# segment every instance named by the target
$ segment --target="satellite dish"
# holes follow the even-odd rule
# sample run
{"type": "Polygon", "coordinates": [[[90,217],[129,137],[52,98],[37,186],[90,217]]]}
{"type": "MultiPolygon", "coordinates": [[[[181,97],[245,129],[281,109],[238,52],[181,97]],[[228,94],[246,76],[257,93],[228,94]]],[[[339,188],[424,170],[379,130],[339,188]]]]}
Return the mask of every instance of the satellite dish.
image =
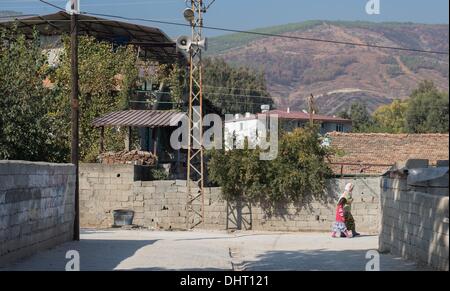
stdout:
{"type": "Polygon", "coordinates": [[[72,8],[72,1],[70,0],[68,1],[67,2],[65,8],[67,13],[70,14],[74,14],[72,13],[78,14],[80,13],[80,9],[79,0],[75,0],[74,2],[74,6],[76,6],[72,8]]]}
{"type": "Polygon", "coordinates": [[[194,11],[190,8],[186,8],[183,13],[183,15],[187,22],[192,23],[193,23],[195,19],[195,15],[194,11]]]}

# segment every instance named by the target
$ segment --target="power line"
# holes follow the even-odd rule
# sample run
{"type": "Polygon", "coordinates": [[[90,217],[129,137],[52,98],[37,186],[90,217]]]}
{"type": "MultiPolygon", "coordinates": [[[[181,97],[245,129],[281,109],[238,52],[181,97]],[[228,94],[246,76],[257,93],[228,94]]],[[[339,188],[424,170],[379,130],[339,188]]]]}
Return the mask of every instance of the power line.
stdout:
{"type": "MultiPolygon", "coordinates": [[[[380,49],[384,49],[404,51],[435,54],[448,55],[450,54],[447,52],[437,51],[417,49],[387,46],[367,44],[356,43],[350,42],[329,40],[313,38],[301,37],[267,33],[240,30],[224,28],[208,26],[202,26],[203,29],[215,30],[228,32],[248,34],[271,37],[275,37],[291,39],[328,43],[343,45],[349,45],[354,46],[375,48],[380,49]]],[[[132,21],[139,21],[156,23],[187,27],[191,27],[188,24],[158,20],[138,18],[134,18],[105,14],[98,13],[82,12],[84,14],[89,14],[98,16],[115,18],[127,20],[132,21]]]]}
{"type": "MultiPolygon", "coordinates": [[[[270,37],[275,37],[288,39],[309,41],[327,43],[342,45],[348,45],[362,47],[366,47],[380,49],[385,49],[392,50],[413,52],[434,54],[445,55],[449,55],[449,52],[438,51],[407,48],[388,46],[359,43],[340,41],[321,39],[277,34],[240,30],[209,26],[202,26],[203,29],[206,29],[220,31],[247,34],[270,37]]],[[[97,16],[114,18],[126,20],[131,21],[138,21],[170,25],[186,27],[191,27],[191,25],[189,24],[167,21],[150,19],[126,17],[122,16],[108,14],[88,12],[80,12],[80,14],[84,14],[97,16]]],[[[38,0],[41,2],[59,9],[65,12],[65,9],[44,0],[38,0]]]]}
{"type": "Polygon", "coordinates": [[[247,91],[252,91],[256,92],[267,93],[267,90],[261,89],[243,88],[237,88],[227,87],[223,87],[208,85],[203,85],[204,87],[209,88],[223,89],[230,90],[247,91]]]}
{"type": "Polygon", "coordinates": [[[48,2],[44,0],[38,0],[38,1],[53,7],[63,11],[65,11],[65,8],[63,8],[59,6],[52,3],[48,2]]]}

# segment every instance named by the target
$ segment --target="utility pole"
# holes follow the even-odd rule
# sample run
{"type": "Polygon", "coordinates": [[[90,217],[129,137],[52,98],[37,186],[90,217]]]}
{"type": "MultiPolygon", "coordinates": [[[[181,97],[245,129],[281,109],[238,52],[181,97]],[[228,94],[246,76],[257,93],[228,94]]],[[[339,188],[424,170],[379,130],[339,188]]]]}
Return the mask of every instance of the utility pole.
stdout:
{"type": "Polygon", "coordinates": [[[71,0],[71,74],[71,130],[72,134],[71,143],[71,163],[75,165],[75,193],[74,210],[75,214],[74,221],[74,225],[73,240],[77,241],[80,240],[79,211],[79,102],[78,97],[79,93],[78,80],[79,79],[78,72],[78,21],[77,17],[78,9],[77,0],[71,0]]]}
{"type": "Polygon", "coordinates": [[[310,126],[313,127],[314,123],[314,119],[313,115],[315,114],[314,97],[312,93],[308,99],[309,113],[310,126]]]}
{"type": "Polygon", "coordinates": [[[202,62],[202,45],[198,45],[202,40],[203,14],[206,10],[203,0],[190,0],[192,6],[185,13],[185,18],[191,23],[192,34],[191,38],[192,44],[189,49],[190,68],[189,99],[189,106],[188,110],[189,126],[188,154],[187,161],[187,185],[188,193],[186,209],[186,225],[187,229],[191,229],[204,222],[204,157],[203,130],[203,104],[202,75],[203,71],[202,62]]]}

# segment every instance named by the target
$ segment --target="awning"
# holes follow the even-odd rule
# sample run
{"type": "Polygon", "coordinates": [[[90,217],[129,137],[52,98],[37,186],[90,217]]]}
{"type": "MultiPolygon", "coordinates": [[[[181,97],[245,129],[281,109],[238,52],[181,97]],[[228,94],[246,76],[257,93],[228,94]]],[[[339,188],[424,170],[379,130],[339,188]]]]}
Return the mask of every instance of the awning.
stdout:
{"type": "Polygon", "coordinates": [[[94,127],[110,127],[114,126],[133,127],[146,127],[151,128],[176,126],[186,115],[185,113],[174,111],[143,110],[129,110],[125,111],[113,112],[102,117],[96,118],[93,122],[94,127]]]}
{"type": "MultiPolygon", "coordinates": [[[[79,34],[92,36],[100,40],[106,41],[122,45],[133,44],[140,47],[142,51],[146,51],[149,59],[157,61],[161,63],[173,63],[177,61],[185,62],[185,58],[183,54],[177,51],[175,42],[158,28],[135,24],[126,22],[80,14],[78,16],[79,34]]],[[[21,15],[0,18],[0,27],[12,27],[16,22],[18,25],[18,29],[28,37],[32,36],[34,27],[42,35],[49,36],[54,35],[69,34],[71,31],[70,15],[65,12],[57,12],[59,13],[37,16],[21,15]]]]}

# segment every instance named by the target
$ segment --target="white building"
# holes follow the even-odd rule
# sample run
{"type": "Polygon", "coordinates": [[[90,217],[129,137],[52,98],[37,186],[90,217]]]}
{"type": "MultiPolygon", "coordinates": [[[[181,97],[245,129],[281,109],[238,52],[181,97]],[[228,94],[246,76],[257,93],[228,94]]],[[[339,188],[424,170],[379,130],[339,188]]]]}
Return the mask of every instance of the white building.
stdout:
{"type": "MultiPolygon", "coordinates": [[[[262,133],[258,132],[258,115],[277,115],[278,117],[279,128],[283,131],[291,132],[296,128],[303,127],[310,122],[310,114],[303,112],[295,112],[288,110],[285,111],[281,110],[275,110],[267,111],[257,114],[246,113],[245,115],[236,114],[234,118],[225,120],[224,140],[225,140],[225,149],[232,149],[234,145],[243,144],[246,138],[248,139],[250,145],[253,143],[257,144],[262,133]]],[[[312,116],[315,123],[319,123],[321,127],[320,132],[323,135],[329,132],[349,132],[352,128],[352,121],[334,116],[329,116],[314,114],[312,116]]]]}

